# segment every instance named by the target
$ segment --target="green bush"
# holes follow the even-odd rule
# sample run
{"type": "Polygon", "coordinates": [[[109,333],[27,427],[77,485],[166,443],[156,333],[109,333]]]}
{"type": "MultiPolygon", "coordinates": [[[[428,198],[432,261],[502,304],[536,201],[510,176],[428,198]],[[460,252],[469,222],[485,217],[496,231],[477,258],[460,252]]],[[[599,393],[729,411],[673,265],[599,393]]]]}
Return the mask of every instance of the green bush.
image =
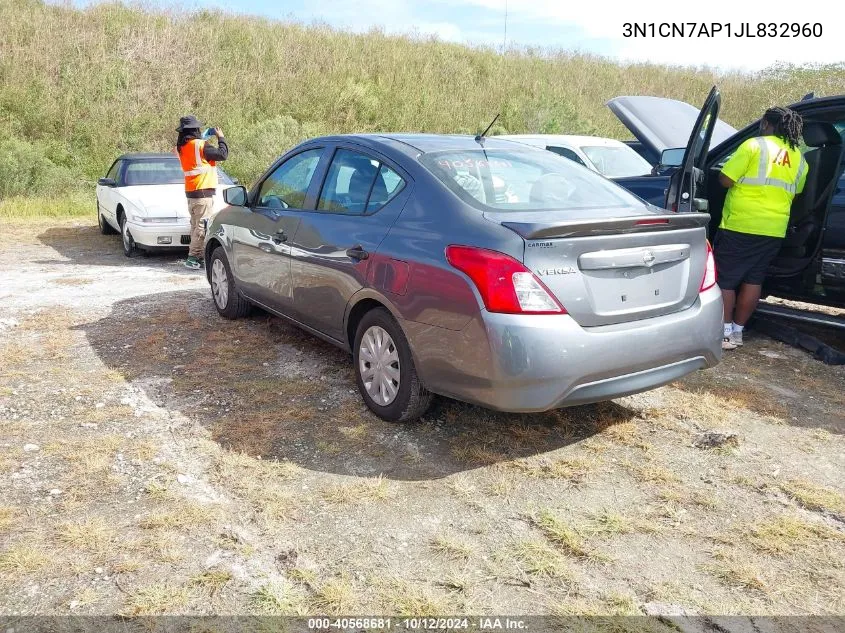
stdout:
{"type": "Polygon", "coordinates": [[[74,185],[74,173],[68,168],[56,164],[47,156],[55,153],[46,144],[37,142],[33,143],[11,137],[0,140],[0,200],[19,195],[41,195],[59,192],[64,193],[74,185]]]}

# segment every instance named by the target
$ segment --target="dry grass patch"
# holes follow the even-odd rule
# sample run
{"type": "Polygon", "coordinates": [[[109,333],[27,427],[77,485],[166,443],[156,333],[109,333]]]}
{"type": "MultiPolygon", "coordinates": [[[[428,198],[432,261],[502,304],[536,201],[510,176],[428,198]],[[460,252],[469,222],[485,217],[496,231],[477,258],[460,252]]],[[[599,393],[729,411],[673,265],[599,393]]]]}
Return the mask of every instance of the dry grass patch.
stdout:
{"type": "Polygon", "coordinates": [[[501,444],[485,444],[480,442],[475,433],[463,435],[452,441],[451,451],[452,455],[461,463],[476,466],[488,466],[506,461],[508,459],[507,455],[496,449],[495,446],[501,446],[501,444]]]}
{"type": "Polygon", "coordinates": [[[533,459],[517,460],[508,462],[504,465],[530,477],[544,479],[559,479],[566,480],[574,484],[581,484],[596,467],[596,461],[589,461],[581,458],[555,459],[533,459]]]}
{"type": "Polygon", "coordinates": [[[20,330],[56,333],[59,330],[68,330],[82,323],[81,317],[69,309],[57,307],[51,308],[44,308],[22,318],[18,326],[20,330]]]}
{"type": "Polygon", "coordinates": [[[527,540],[516,543],[508,552],[524,571],[529,574],[554,578],[571,578],[571,571],[568,567],[566,560],[555,550],[546,543],[539,540],[527,540]]]}
{"type": "Polygon", "coordinates": [[[340,615],[354,613],[358,604],[354,587],[348,579],[344,577],[330,579],[320,585],[309,601],[309,612],[333,615],[340,615]]]}
{"type": "Polygon", "coordinates": [[[0,375],[7,376],[9,368],[21,366],[27,364],[37,356],[32,346],[16,342],[12,342],[3,345],[0,349],[0,365],[3,369],[3,373],[0,375]]]}
{"type": "Polygon", "coordinates": [[[836,530],[827,526],[811,523],[794,516],[782,516],[772,520],[760,522],[748,528],[746,540],[753,548],[763,553],[774,555],[791,554],[801,550],[824,544],[826,542],[845,542],[845,533],[836,530]]]}
{"type": "Polygon", "coordinates": [[[606,561],[610,559],[593,549],[588,549],[580,532],[571,525],[561,519],[550,510],[545,509],[540,511],[538,515],[532,519],[533,524],[540,529],[548,540],[569,556],[596,561],[606,561]]]}
{"type": "Polygon", "coordinates": [[[112,568],[115,574],[130,573],[140,570],[143,566],[143,563],[135,559],[126,559],[113,565],[112,568]]]}
{"type": "Polygon", "coordinates": [[[243,453],[223,451],[217,455],[213,477],[215,483],[221,484],[249,503],[255,511],[271,521],[289,517],[296,507],[296,499],[285,487],[285,483],[301,476],[302,470],[296,465],[287,461],[271,461],[257,460],[243,453]]]}
{"type": "Polygon", "coordinates": [[[7,574],[28,574],[37,571],[46,565],[51,561],[43,548],[25,544],[16,544],[0,554],[0,572],[7,574]]]}
{"type": "Polygon", "coordinates": [[[189,586],[198,587],[206,591],[212,597],[221,590],[231,581],[233,577],[231,573],[225,570],[208,570],[200,574],[193,576],[190,581],[189,586]]]}
{"type": "Polygon", "coordinates": [[[660,465],[653,462],[635,463],[628,461],[622,463],[637,482],[662,485],[679,483],[679,478],[675,473],[660,465]]]}
{"type": "Polygon", "coordinates": [[[837,491],[817,485],[809,481],[800,479],[793,479],[781,485],[781,490],[800,505],[809,510],[822,512],[827,511],[839,514],[845,513],[845,497],[837,491]]]}
{"type": "Polygon", "coordinates": [[[646,451],[652,450],[653,446],[643,440],[638,424],[631,422],[621,422],[608,426],[601,431],[600,435],[618,444],[636,447],[646,451]]]}
{"type": "Polygon", "coordinates": [[[431,540],[430,544],[431,550],[455,560],[461,560],[465,561],[470,559],[474,551],[473,547],[465,541],[442,535],[438,535],[431,540]]]}
{"type": "Polygon", "coordinates": [[[178,612],[179,608],[187,605],[191,597],[188,587],[177,587],[165,584],[155,584],[140,589],[133,593],[126,601],[123,608],[119,614],[125,617],[133,617],[151,615],[158,615],[178,612]]]}
{"type": "Polygon", "coordinates": [[[304,599],[300,592],[293,586],[281,581],[271,581],[263,585],[251,595],[250,600],[252,607],[260,613],[268,615],[287,616],[298,616],[305,615],[307,611],[304,599]]]}
{"type": "Polygon", "coordinates": [[[335,504],[344,504],[364,502],[384,501],[392,496],[393,492],[390,482],[380,475],[379,477],[363,479],[353,483],[333,485],[324,489],[321,494],[325,501],[335,504]]]}
{"type": "Polygon", "coordinates": [[[765,590],[767,586],[762,577],[760,569],[749,561],[743,559],[739,556],[726,550],[718,550],[713,554],[714,562],[702,566],[702,570],[709,573],[726,585],[735,588],[758,590],[765,590]]]}
{"type": "Polygon", "coordinates": [[[490,475],[485,484],[485,492],[492,496],[506,498],[512,494],[517,485],[516,479],[512,473],[505,472],[496,468],[490,475]]]}
{"type": "Polygon", "coordinates": [[[207,525],[217,520],[220,515],[220,507],[187,502],[179,505],[178,509],[170,510],[158,510],[151,513],[139,521],[138,525],[143,529],[153,530],[160,529],[180,529],[207,525]]]}
{"type": "Polygon", "coordinates": [[[57,540],[64,545],[77,550],[85,550],[96,554],[100,554],[107,550],[116,537],[117,533],[115,527],[101,517],[92,517],[80,521],[64,523],[57,528],[57,540]]]}
{"type": "Polygon", "coordinates": [[[5,506],[0,506],[0,535],[11,529],[17,522],[19,518],[19,511],[17,507],[5,506]]]}
{"type": "Polygon", "coordinates": [[[446,614],[460,612],[459,606],[445,596],[436,595],[429,587],[412,584],[400,579],[391,579],[382,582],[379,593],[380,600],[385,606],[383,611],[387,613],[393,613],[400,617],[434,617],[446,614]]]}

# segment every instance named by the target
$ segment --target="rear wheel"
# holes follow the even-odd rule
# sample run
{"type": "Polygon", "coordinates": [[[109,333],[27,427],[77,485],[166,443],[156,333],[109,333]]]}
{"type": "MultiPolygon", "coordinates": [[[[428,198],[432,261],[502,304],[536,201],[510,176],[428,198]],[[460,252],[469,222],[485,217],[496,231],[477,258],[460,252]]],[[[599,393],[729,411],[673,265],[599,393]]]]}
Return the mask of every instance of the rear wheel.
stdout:
{"type": "Polygon", "coordinates": [[[224,249],[219,246],[212,253],[209,263],[210,271],[209,278],[213,300],[218,313],[225,318],[234,319],[245,316],[249,313],[251,306],[247,300],[241,296],[237,289],[224,249]]]}
{"type": "Polygon", "coordinates": [[[408,342],[401,328],[389,312],[383,308],[377,308],[367,313],[358,325],[353,348],[353,355],[358,388],[367,406],[380,418],[393,422],[410,422],[418,420],[425,412],[431,403],[432,395],[422,384],[416,372],[408,342]]]}
{"type": "Polygon", "coordinates": [[[125,213],[120,216],[120,223],[123,249],[125,256],[130,258],[137,254],[139,251],[129,229],[125,213]]]}
{"type": "Polygon", "coordinates": [[[98,225],[102,235],[112,235],[117,233],[114,229],[105,219],[101,213],[99,203],[97,201],[97,213],[98,225]]]}

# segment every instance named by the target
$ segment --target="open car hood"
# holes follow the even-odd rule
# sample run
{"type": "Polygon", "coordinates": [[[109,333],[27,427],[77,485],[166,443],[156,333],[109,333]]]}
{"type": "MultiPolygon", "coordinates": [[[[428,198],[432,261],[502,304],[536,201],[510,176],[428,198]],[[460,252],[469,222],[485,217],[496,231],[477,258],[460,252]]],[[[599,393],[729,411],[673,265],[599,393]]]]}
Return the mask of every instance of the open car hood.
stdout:
{"type": "MultiPolygon", "coordinates": [[[[666,149],[686,147],[700,110],[684,102],[667,98],[648,96],[620,96],[607,102],[608,107],[643,145],[658,156],[666,149]]],[[[715,126],[710,146],[715,147],[738,131],[720,119],[715,126]]]]}

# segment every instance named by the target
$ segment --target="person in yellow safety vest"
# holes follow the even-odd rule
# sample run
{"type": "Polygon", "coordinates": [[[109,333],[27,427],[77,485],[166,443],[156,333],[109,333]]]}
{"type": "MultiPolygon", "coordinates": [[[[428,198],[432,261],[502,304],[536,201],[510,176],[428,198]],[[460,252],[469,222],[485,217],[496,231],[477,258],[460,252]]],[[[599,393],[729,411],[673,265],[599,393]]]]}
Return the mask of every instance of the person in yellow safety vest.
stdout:
{"type": "Polygon", "coordinates": [[[185,178],[185,189],[189,209],[191,225],[191,237],[188,257],[184,263],[187,268],[198,270],[204,267],[204,255],[205,220],[212,214],[214,198],[218,182],[216,165],[217,161],[225,161],[228,157],[228,147],[222,132],[218,127],[213,130],[217,140],[217,147],[204,140],[201,130],[202,125],[192,114],[181,118],[177,130],[179,134],[176,149],[185,178]]]}
{"type": "Polygon", "coordinates": [[[798,146],[803,128],[802,118],[796,111],[774,106],[766,111],[760,123],[760,135],[744,141],[722,168],[719,178],[721,184],[728,188],[720,225],[713,244],[718,283],[722,291],[724,306],[724,328],[722,348],[730,350],[742,345],[743,330],[758,304],[767,270],[779,251],[787,230],[792,202],[796,194],[803,192],[809,168],[798,146]]]}

